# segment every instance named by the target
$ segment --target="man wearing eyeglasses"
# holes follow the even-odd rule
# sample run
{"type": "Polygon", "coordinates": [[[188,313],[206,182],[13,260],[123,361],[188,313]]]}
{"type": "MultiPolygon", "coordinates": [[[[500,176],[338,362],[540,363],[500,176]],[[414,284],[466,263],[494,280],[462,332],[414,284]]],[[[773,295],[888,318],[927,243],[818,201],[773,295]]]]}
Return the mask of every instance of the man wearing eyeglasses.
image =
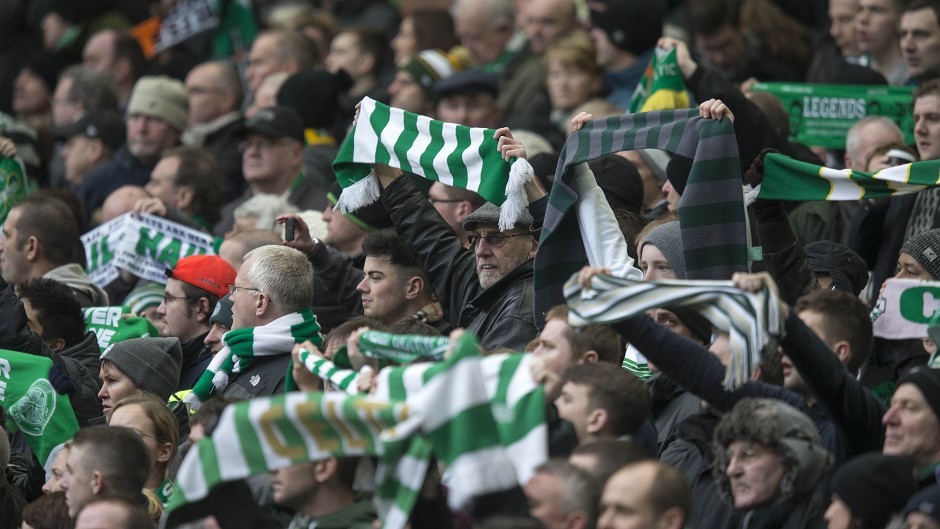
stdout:
{"type": "Polygon", "coordinates": [[[322,207],[323,195],[314,182],[303,173],[303,157],[305,142],[303,119],[292,109],[281,105],[261,110],[246,122],[245,138],[240,145],[242,152],[242,171],[248,187],[240,197],[228,203],[222,208],[221,219],[215,228],[216,235],[221,235],[231,230],[234,223],[234,209],[257,194],[266,193],[287,197],[287,201],[302,210],[322,207]]]}
{"type": "Polygon", "coordinates": [[[521,351],[537,334],[534,318],[533,270],[532,263],[538,244],[538,232],[528,211],[524,211],[513,228],[501,232],[498,226],[500,208],[488,202],[464,219],[463,227],[469,234],[470,249],[464,248],[461,240],[417,189],[410,178],[402,178],[402,171],[385,166],[376,166],[376,172],[384,189],[383,198],[396,228],[408,248],[422,265],[425,273],[443,303],[446,318],[453,328],[463,328],[479,337],[484,348],[491,349],[504,347],[521,351]]]}
{"type": "Polygon", "coordinates": [[[179,337],[183,353],[180,380],[177,390],[191,389],[207,367],[212,357],[212,349],[203,342],[211,327],[210,318],[218,301],[228,293],[228,285],[235,283],[236,271],[219,256],[197,255],[180,259],[175,267],[166,271],[168,278],[162,302],[156,312],[162,319],[159,328],[162,337],[179,337]]]}

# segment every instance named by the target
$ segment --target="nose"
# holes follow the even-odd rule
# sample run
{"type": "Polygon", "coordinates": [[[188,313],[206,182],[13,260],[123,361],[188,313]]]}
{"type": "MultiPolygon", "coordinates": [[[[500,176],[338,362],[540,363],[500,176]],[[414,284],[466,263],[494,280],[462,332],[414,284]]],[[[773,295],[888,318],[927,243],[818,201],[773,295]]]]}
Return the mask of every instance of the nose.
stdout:
{"type": "Polygon", "coordinates": [[[166,316],[167,312],[167,309],[165,300],[162,300],[160,304],[157,309],[157,314],[161,316],[166,316]]]}
{"type": "Polygon", "coordinates": [[[363,278],[358,284],[356,288],[357,291],[361,293],[368,293],[369,291],[367,284],[367,277],[363,277],[363,278]]]}
{"type": "Polygon", "coordinates": [[[644,272],[642,281],[651,281],[655,279],[656,278],[652,267],[650,267],[644,272]]]}
{"type": "Polygon", "coordinates": [[[897,406],[892,406],[884,413],[882,421],[883,425],[887,426],[893,424],[897,424],[897,410],[898,410],[897,406]]]}
{"type": "Polygon", "coordinates": [[[328,223],[331,221],[332,217],[332,212],[331,207],[327,206],[323,211],[322,218],[323,221],[328,223]]]}
{"type": "Polygon", "coordinates": [[[102,385],[102,386],[98,393],[97,392],[97,397],[101,400],[103,400],[109,396],[106,386],[102,385]]]}

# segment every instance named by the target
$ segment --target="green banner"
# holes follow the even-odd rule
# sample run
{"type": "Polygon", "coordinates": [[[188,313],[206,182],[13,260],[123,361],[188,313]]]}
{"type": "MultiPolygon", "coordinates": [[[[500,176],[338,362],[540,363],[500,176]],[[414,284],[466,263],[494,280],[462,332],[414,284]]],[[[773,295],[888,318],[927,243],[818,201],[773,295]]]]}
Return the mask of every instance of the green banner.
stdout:
{"type": "Polygon", "coordinates": [[[905,143],[913,145],[913,106],[912,97],[913,87],[898,86],[802,84],[796,83],[756,83],[752,89],[771,93],[781,101],[789,116],[791,134],[789,139],[809,146],[819,146],[829,148],[845,148],[845,135],[856,121],[865,117],[878,115],[888,117],[898,124],[904,136],[905,143]]]}
{"type": "Polygon", "coordinates": [[[35,453],[40,463],[45,464],[52,448],[70,439],[79,428],[68,397],[57,393],[48,379],[48,374],[53,361],[46,357],[5,350],[0,350],[0,403],[7,413],[6,427],[12,432],[21,431],[35,453]]]}
{"type": "Polygon", "coordinates": [[[99,347],[102,352],[115,343],[132,338],[153,337],[159,337],[159,332],[147,318],[132,315],[129,308],[125,306],[116,306],[114,307],[92,307],[83,309],[85,318],[86,329],[95,333],[99,347]]]}

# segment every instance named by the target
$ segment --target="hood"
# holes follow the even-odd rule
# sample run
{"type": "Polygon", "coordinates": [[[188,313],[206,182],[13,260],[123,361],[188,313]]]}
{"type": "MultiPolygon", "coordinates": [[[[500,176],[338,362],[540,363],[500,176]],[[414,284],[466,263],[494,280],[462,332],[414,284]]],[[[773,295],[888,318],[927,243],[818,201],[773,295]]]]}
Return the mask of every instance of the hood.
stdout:
{"type": "Polygon", "coordinates": [[[813,422],[803,412],[781,401],[770,399],[743,399],[720,421],[715,430],[715,477],[722,495],[728,500],[732,499],[729,479],[726,473],[729,462],[725,450],[733,441],[742,440],[755,442],[776,450],[783,458],[786,471],[780,486],[784,501],[798,501],[812,492],[832,465],[833,457],[820,443],[819,434],[813,422]]]}
{"type": "Polygon", "coordinates": [[[90,304],[85,304],[83,299],[78,299],[85,307],[92,306],[109,306],[108,296],[103,289],[91,282],[84,270],[80,265],[72,263],[55,268],[44,275],[45,277],[59,281],[67,285],[79,295],[87,299],[90,304]]]}

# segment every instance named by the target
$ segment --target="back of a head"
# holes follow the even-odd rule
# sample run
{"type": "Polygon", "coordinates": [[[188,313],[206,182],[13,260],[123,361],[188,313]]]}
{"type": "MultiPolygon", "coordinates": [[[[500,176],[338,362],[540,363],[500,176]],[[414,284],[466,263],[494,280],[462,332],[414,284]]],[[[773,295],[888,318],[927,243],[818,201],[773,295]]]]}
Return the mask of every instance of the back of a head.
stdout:
{"type": "Polygon", "coordinates": [[[270,296],[274,305],[286,314],[299,311],[310,306],[313,300],[313,271],[310,263],[302,252],[285,246],[268,245],[252,250],[245,255],[245,261],[252,260],[253,264],[248,274],[248,281],[256,288],[270,296]]]}
{"type": "Polygon", "coordinates": [[[546,321],[557,319],[566,324],[565,337],[568,341],[575,358],[580,358],[584,353],[594,350],[597,354],[597,361],[618,366],[622,363],[625,350],[619,335],[610,326],[595,324],[578,327],[568,324],[568,310],[566,305],[558,305],[549,310],[545,317],[546,321]]]}
{"type": "Polygon", "coordinates": [[[649,461],[636,464],[641,465],[655,465],[656,469],[655,477],[649,490],[649,502],[656,513],[661,515],[670,509],[677,508],[683,512],[685,520],[689,519],[692,509],[691,491],[688,484],[682,474],[675,467],[657,462],[649,461]]]}
{"type": "MultiPolygon", "coordinates": [[[[226,238],[225,243],[234,244],[240,249],[241,255],[237,256],[242,263],[246,254],[260,247],[270,245],[278,245],[282,242],[279,236],[270,229],[255,229],[253,230],[240,231],[226,238]]],[[[239,269],[234,263],[232,268],[239,269]]]]}
{"type": "Polygon", "coordinates": [[[72,521],[69,515],[64,491],[58,491],[48,494],[44,494],[29,503],[22,512],[23,522],[35,529],[46,528],[55,529],[72,527],[72,521]]]}
{"type": "Polygon", "coordinates": [[[81,65],[75,65],[64,70],[59,79],[71,78],[72,84],[66,98],[71,102],[81,102],[85,112],[113,111],[118,108],[118,96],[111,80],[104,75],[81,65]]]}
{"type": "Polygon", "coordinates": [[[614,46],[636,56],[641,55],[653,47],[661,36],[665,15],[662,2],[650,1],[603,0],[598,2],[591,2],[590,20],[592,25],[598,27],[607,34],[614,46]]]}
{"type": "Polygon", "coordinates": [[[610,476],[625,466],[642,461],[651,459],[649,453],[642,447],[631,440],[617,439],[598,439],[579,444],[571,451],[572,460],[576,457],[581,456],[595,459],[590,469],[585,468],[595,479],[598,484],[604,484],[610,476]]]}
{"type": "Polygon", "coordinates": [[[221,170],[213,155],[204,149],[185,146],[175,148],[167,151],[163,154],[163,158],[176,157],[179,162],[175,183],[175,188],[186,187],[191,188],[193,193],[192,206],[192,214],[199,217],[212,224],[218,221],[222,204],[222,175],[221,170]]]}
{"type": "Polygon", "coordinates": [[[82,527],[88,523],[87,527],[103,527],[105,523],[109,529],[152,529],[156,526],[147,511],[143,506],[124,497],[116,495],[106,495],[92,500],[83,507],[76,518],[76,527],[82,527]]]}
{"type": "Polygon", "coordinates": [[[137,499],[145,484],[150,467],[150,456],[147,448],[139,435],[129,428],[99,425],[80,429],[72,441],[73,450],[79,448],[83,449],[83,458],[81,463],[89,472],[98,471],[103,474],[106,484],[106,492],[130,499],[137,499]]]}
{"type": "Polygon", "coordinates": [[[799,314],[805,311],[816,312],[824,318],[824,334],[819,337],[831,348],[839,341],[848,341],[851,348],[851,355],[846,364],[851,373],[856,373],[867,360],[872,348],[873,333],[871,320],[868,307],[855,295],[848,292],[838,290],[832,291],[817,290],[798,299],[792,310],[799,314]]]}
{"type": "Polygon", "coordinates": [[[709,36],[726,26],[736,29],[741,26],[741,0],[690,0],[685,3],[685,15],[686,27],[692,36],[709,36]]]}
{"type": "Polygon", "coordinates": [[[85,322],[82,307],[70,287],[56,280],[47,278],[36,278],[19,285],[20,298],[25,302],[29,302],[30,306],[37,316],[38,323],[42,328],[41,338],[47,343],[59,339],[63,340],[64,347],[70,347],[79,343],[85,338],[85,322]]]}
{"type": "Polygon", "coordinates": [[[15,207],[19,214],[16,225],[17,235],[16,245],[21,245],[31,236],[35,236],[42,246],[44,258],[56,266],[61,266],[71,262],[74,254],[74,248],[79,236],[73,214],[65,203],[55,198],[36,198],[30,197],[19,203],[15,207]]]}
{"type": "Polygon", "coordinates": [[[580,511],[584,513],[586,518],[585,527],[590,529],[594,527],[599,514],[600,486],[588,473],[563,459],[551,459],[536,468],[536,474],[541,473],[557,476],[561,482],[561,503],[560,508],[566,515],[580,511]]]}
{"type": "Polygon", "coordinates": [[[587,363],[570,366],[562,375],[560,387],[567,383],[586,386],[590,389],[588,393],[589,408],[605,410],[608,416],[608,432],[614,437],[635,434],[643,423],[651,414],[649,392],[642,381],[619,366],[605,363],[587,363]]]}
{"type": "Polygon", "coordinates": [[[302,71],[312,69],[317,66],[317,53],[316,49],[311,42],[298,32],[285,30],[274,30],[262,33],[259,37],[269,35],[275,36],[277,45],[275,49],[277,53],[279,61],[294,61],[298,67],[298,71],[302,71]]]}

